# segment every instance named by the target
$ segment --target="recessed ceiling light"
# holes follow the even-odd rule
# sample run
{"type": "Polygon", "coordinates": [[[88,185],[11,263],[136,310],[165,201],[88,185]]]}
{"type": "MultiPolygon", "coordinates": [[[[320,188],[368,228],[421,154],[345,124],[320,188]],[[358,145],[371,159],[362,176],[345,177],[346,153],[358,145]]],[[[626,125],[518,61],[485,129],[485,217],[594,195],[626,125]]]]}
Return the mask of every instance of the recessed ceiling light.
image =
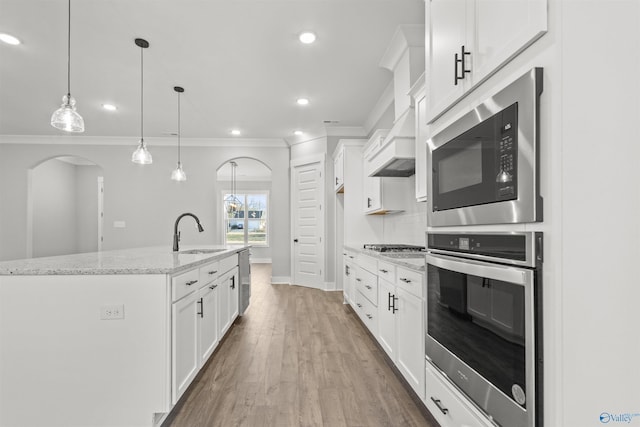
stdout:
{"type": "Polygon", "coordinates": [[[297,131],[294,131],[294,135],[299,136],[303,135],[303,131],[299,130],[295,130],[297,131]]]}
{"type": "Polygon", "coordinates": [[[299,35],[299,39],[302,43],[306,44],[310,44],[314,42],[315,42],[316,38],[315,34],[311,32],[304,32],[299,35]]]}
{"type": "Polygon", "coordinates": [[[112,111],[116,111],[117,109],[116,105],[108,104],[104,103],[106,104],[102,104],[102,106],[105,110],[112,111]]]}
{"type": "Polygon", "coordinates": [[[1,41],[7,44],[14,45],[18,45],[21,43],[20,40],[13,36],[5,33],[0,33],[0,41],[1,41]]]}
{"type": "Polygon", "coordinates": [[[301,98],[297,99],[297,104],[300,105],[307,105],[309,104],[309,100],[306,98],[301,98]]]}
{"type": "Polygon", "coordinates": [[[237,135],[236,136],[241,134],[240,130],[236,129],[232,129],[234,130],[231,130],[231,134],[233,135],[237,135]]]}

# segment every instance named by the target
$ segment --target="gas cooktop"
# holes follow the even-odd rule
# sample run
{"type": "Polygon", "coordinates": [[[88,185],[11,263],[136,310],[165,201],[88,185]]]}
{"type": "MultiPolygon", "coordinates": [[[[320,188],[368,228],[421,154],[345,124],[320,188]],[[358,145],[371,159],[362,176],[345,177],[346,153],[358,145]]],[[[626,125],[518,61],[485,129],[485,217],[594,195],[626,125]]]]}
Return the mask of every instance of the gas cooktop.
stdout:
{"type": "Polygon", "coordinates": [[[410,245],[398,244],[388,244],[376,243],[374,244],[364,244],[364,249],[380,252],[418,252],[425,251],[425,247],[423,246],[410,245]]]}

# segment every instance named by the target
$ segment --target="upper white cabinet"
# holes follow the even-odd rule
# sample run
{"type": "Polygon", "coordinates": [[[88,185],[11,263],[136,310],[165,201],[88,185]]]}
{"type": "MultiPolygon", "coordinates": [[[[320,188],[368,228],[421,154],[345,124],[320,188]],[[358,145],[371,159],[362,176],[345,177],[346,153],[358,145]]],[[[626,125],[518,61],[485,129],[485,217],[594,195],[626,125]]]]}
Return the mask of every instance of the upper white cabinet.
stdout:
{"type": "Polygon", "coordinates": [[[425,75],[423,74],[416,82],[409,92],[414,99],[415,111],[415,192],[416,201],[424,203],[427,199],[427,181],[428,177],[426,164],[428,131],[426,115],[426,96],[425,75]]]}
{"type": "Polygon", "coordinates": [[[448,109],[467,92],[490,76],[547,31],[547,0],[429,0],[426,4],[426,71],[428,76],[427,121],[432,122],[448,109]]]}

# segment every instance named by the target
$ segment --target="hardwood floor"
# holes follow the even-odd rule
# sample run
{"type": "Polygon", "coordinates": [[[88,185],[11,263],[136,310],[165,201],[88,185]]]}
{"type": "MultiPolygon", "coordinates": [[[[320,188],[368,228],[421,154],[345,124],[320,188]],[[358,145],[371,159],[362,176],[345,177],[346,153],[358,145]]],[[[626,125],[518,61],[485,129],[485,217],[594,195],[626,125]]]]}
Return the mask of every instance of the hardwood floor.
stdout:
{"type": "Polygon", "coordinates": [[[383,355],[352,310],[342,304],[342,293],[322,291],[296,286],[270,284],[271,264],[252,264],[252,295],[251,304],[245,315],[236,324],[165,422],[164,427],[232,426],[438,426],[434,421],[428,421],[387,364],[383,355]]]}

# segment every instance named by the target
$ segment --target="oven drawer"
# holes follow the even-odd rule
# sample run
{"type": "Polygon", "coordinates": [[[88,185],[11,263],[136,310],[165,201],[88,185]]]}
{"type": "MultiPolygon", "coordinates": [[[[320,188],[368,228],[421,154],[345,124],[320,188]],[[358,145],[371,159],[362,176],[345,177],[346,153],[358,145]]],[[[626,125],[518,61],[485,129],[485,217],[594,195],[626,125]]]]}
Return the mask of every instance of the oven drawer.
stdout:
{"type": "Polygon", "coordinates": [[[428,362],[426,364],[426,375],[425,379],[426,391],[425,403],[427,407],[441,427],[493,427],[494,425],[479,411],[470,403],[466,404],[466,398],[457,390],[428,362]]]}
{"type": "Polygon", "coordinates": [[[363,295],[360,291],[356,291],[356,297],[355,295],[356,305],[356,311],[363,322],[374,336],[377,337],[378,331],[377,307],[373,305],[369,299],[363,295]]]}
{"type": "Polygon", "coordinates": [[[378,279],[376,275],[362,268],[358,268],[356,275],[356,288],[375,306],[377,306],[378,290],[378,285],[377,281],[378,279]]]}
{"type": "Polygon", "coordinates": [[[396,283],[398,287],[403,289],[419,298],[423,298],[423,273],[412,270],[399,267],[397,269],[397,279],[396,283]]]}

